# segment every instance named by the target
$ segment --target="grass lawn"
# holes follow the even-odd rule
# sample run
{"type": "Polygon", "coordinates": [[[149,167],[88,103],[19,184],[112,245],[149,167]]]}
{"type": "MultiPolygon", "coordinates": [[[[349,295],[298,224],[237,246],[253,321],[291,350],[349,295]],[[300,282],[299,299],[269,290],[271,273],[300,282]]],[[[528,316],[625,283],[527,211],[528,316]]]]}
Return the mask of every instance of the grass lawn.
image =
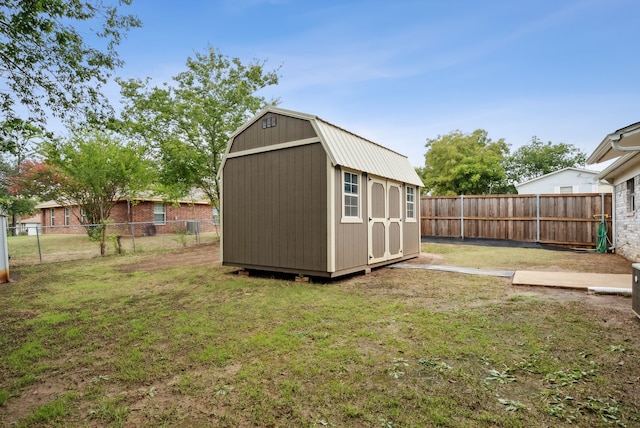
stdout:
{"type": "MultiPolygon", "coordinates": [[[[217,245],[210,244],[169,252],[136,254],[21,267],[20,281],[0,286],[0,426],[212,426],[371,427],[476,426],[497,427],[600,426],[638,426],[640,422],[640,324],[631,311],[629,298],[511,287],[509,279],[407,269],[382,269],[332,282],[304,283],[268,276],[240,277],[217,263],[217,245]]],[[[622,271],[629,264],[616,256],[437,244],[422,247],[437,262],[487,268],[570,270],[603,268],[622,271]]]]}

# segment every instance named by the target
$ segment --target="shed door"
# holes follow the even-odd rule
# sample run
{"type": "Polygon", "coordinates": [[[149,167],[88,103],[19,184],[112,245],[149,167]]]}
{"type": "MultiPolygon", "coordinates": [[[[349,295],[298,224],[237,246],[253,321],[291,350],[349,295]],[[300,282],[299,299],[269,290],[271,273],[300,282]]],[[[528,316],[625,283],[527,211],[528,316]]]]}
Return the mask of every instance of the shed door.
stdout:
{"type": "Polygon", "coordinates": [[[403,252],[401,212],[402,214],[401,184],[376,178],[369,178],[368,185],[368,250],[369,254],[368,263],[372,264],[391,259],[400,257],[403,252]]]}

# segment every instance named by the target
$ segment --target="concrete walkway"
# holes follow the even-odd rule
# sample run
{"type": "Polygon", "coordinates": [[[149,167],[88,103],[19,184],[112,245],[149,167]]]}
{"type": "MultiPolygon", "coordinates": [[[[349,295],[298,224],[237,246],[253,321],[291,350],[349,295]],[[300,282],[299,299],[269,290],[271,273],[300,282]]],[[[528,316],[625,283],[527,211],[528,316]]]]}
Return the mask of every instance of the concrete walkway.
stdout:
{"type": "Polygon", "coordinates": [[[570,272],[552,272],[530,271],[516,271],[512,280],[512,285],[531,285],[552,287],[576,289],[587,289],[591,287],[614,288],[632,289],[632,274],[608,274],[592,273],[570,272]]]}
{"type": "Polygon", "coordinates": [[[574,272],[523,271],[525,270],[512,271],[483,269],[478,269],[463,267],[440,265],[405,263],[398,263],[390,266],[392,268],[415,269],[436,270],[457,273],[480,275],[486,275],[502,277],[512,277],[512,285],[539,286],[573,289],[582,289],[586,290],[593,287],[612,289],[626,289],[630,294],[632,287],[632,274],[609,274],[574,272]]]}
{"type": "Polygon", "coordinates": [[[393,268],[416,269],[433,270],[476,275],[483,275],[503,277],[512,277],[515,272],[513,271],[498,270],[480,269],[463,267],[440,265],[421,264],[411,263],[399,263],[389,266],[393,268]]]}

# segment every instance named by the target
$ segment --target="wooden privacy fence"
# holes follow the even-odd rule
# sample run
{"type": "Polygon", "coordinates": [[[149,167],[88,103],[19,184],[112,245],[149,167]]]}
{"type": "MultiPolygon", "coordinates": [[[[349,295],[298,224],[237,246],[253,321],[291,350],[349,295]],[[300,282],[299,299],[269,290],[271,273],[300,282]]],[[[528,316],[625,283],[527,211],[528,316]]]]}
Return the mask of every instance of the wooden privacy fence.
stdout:
{"type": "Polygon", "coordinates": [[[481,238],[511,240],[533,242],[571,247],[594,248],[596,244],[598,229],[603,213],[608,227],[608,237],[611,241],[612,227],[612,195],[608,193],[590,193],[586,194],[502,195],[421,197],[421,232],[423,236],[432,237],[481,238]]]}

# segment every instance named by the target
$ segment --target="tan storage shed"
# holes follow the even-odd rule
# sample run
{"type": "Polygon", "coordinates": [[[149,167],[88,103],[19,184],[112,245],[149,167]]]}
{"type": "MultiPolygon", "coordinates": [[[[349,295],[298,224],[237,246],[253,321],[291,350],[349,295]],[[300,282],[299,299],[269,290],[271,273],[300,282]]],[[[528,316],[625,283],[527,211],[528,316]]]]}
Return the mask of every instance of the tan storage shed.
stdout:
{"type": "Polygon", "coordinates": [[[325,277],[334,277],[416,257],[420,252],[420,229],[419,198],[422,182],[406,157],[327,122],[315,116],[268,106],[231,135],[219,174],[222,189],[221,216],[222,233],[221,246],[223,265],[253,269],[325,277]]]}

